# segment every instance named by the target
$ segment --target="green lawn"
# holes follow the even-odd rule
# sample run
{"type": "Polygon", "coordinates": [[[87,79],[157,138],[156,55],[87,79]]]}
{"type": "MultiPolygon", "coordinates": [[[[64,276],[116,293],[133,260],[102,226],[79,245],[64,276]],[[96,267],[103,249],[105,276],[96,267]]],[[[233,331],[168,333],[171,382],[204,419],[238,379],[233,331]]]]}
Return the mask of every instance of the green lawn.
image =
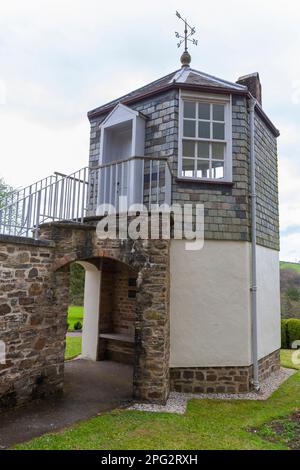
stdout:
{"type": "Polygon", "coordinates": [[[290,262],[280,261],[280,268],[283,269],[293,269],[300,273],[300,263],[294,263],[290,262]]]}
{"type": "Polygon", "coordinates": [[[81,306],[69,306],[68,311],[68,315],[69,331],[73,331],[74,329],[74,323],[76,323],[77,321],[81,321],[79,322],[83,323],[83,307],[81,306]]]}
{"type": "MultiPolygon", "coordinates": [[[[281,351],[281,362],[282,366],[289,368],[292,368],[300,370],[300,365],[298,364],[293,364],[292,361],[292,355],[294,351],[295,350],[283,349],[281,351]]],[[[300,359],[300,352],[299,350],[298,358],[300,359]]]]}
{"type": "Polygon", "coordinates": [[[66,338],[66,342],[65,359],[70,359],[75,357],[81,354],[82,341],[82,337],[80,336],[76,336],[72,337],[68,336],[66,338]]]}
{"type": "MultiPolygon", "coordinates": [[[[290,414],[300,407],[300,371],[291,377],[266,401],[214,400],[200,400],[194,399],[189,402],[186,414],[182,415],[121,410],[105,413],[75,425],[58,433],[50,433],[24,444],[17,445],[16,449],[106,449],[110,450],[141,449],[174,449],[179,450],[202,449],[283,449],[287,447],[284,441],[270,442],[261,437],[256,433],[250,432],[250,429],[256,429],[270,421],[290,414]]],[[[283,361],[290,361],[288,351],[283,351],[283,361]]]]}

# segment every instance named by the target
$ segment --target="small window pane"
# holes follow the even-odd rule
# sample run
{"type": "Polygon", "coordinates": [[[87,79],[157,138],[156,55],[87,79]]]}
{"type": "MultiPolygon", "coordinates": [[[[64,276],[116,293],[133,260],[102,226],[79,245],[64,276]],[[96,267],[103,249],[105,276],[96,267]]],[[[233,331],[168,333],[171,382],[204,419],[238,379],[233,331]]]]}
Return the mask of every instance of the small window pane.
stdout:
{"type": "Polygon", "coordinates": [[[212,143],[212,158],[215,159],[223,160],[224,158],[225,148],[225,144],[219,143],[212,143]]]}
{"type": "Polygon", "coordinates": [[[214,104],[213,107],[213,120],[216,121],[224,121],[224,105],[218,105],[214,104]]]}
{"type": "Polygon", "coordinates": [[[213,123],[213,139],[217,139],[224,140],[225,138],[225,129],[224,124],[218,123],[213,123]]]}
{"type": "Polygon", "coordinates": [[[136,287],[137,285],[137,281],[135,277],[129,277],[128,280],[128,286],[131,287],[136,287]]]}
{"type": "Polygon", "coordinates": [[[209,143],[207,142],[198,142],[198,158],[209,158],[209,143]]]}
{"type": "Polygon", "coordinates": [[[217,179],[224,178],[224,162],[212,161],[212,178],[217,179]]]}
{"type": "Polygon", "coordinates": [[[195,160],[193,159],[183,159],[182,164],[182,172],[183,176],[188,177],[192,177],[194,176],[194,172],[195,160]]]}
{"type": "Polygon", "coordinates": [[[210,104],[204,103],[199,103],[198,114],[199,112],[199,119],[210,120],[210,104]]]}
{"type": "Polygon", "coordinates": [[[185,137],[195,137],[195,126],[196,122],[194,121],[184,120],[184,128],[183,132],[185,137]]]}
{"type": "Polygon", "coordinates": [[[195,160],[193,159],[183,159],[183,164],[182,168],[185,170],[194,170],[195,162],[195,160]]]}
{"type": "Polygon", "coordinates": [[[183,140],[183,156],[186,157],[190,157],[194,158],[195,156],[195,142],[186,140],[183,140]]]}
{"type": "Polygon", "coordinates": [[[128,298],[131,299],[135,299],[136,297],[137,292],[134,290],[128,290],[128,298]]]}
{"type": "Polygon", "coordinates": [[[196,103],[190,102],[186,102],[185,100],[184,105],[184,117],[186,118],[190,118],[195,119],[196,115],[196,103]]]}
{"type": "Polygon", "coordinates": [[[210,138],[210,124],[211,123],[207,122],[200,121],[199,124],[198,130],[198,134],[199,138],[210,138]]]}
{"type": "Polygon", "coordinates": [[[197,177],[202,178],[209,178],[209,161],[202,160],[198,160],[197,163],[197,177]]]}

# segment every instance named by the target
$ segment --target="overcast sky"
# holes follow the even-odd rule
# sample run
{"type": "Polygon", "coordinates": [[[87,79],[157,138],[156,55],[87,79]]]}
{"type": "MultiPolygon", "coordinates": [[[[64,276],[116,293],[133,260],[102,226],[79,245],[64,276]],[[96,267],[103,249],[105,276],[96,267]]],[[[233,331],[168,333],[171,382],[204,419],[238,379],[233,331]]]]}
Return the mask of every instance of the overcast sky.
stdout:
{"type": "Polygon", "coordinates": [[[245,74],[258,71],[263,85],[263,107],[281,132],[279,143],[281,239],[281,259],[292,260],[300,259],[300,70],[300,4],[295,0],[277,2],[269,0],[233,0],[208,2],[193,0],[182,2],[166,0],[139,1],[63,0],[0,0],[0,176],[15,187],[24,186],[55,171],[70,173],[88,163],[89,127],[86,112],[93,108],[179,68],[180,53],[177,49],[174,32],[182,27],[175,15],[176,9],[188,17],[197,30],[198,47],[191,46],[192,67],[232,81],[245,74]]]}

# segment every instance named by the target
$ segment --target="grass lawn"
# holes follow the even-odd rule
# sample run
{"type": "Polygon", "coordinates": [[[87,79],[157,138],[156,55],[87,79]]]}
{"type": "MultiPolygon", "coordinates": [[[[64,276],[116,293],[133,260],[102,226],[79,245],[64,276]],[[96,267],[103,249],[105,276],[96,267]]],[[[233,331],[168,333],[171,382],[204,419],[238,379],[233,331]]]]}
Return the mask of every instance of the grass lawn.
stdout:
{"type": "Polygon", "coordinates": [[[76,336],[72,337],[68,336],[66,338],[66,342],[65,359],[70,359],[75,357],[81,354],[82,342],[82,337],[80,336],[76,336]]]}
{"type": "Polygon", "coordinates": [[[280,268],[283,269],[293,269],[300,273],[300,263],[294,263],[290,262],[280,261],[280,268]]]}
{"type": "MultiPolygon", "coordinates": [[[[250,432],[250,429],[259,428],[269,421],[288,415],[300,408],[300,370],[285,382],[267,401],[217,400],[200,400],[194,399],[189,402],[187,411],[185,415],[180,415],[164,413],[150,413],[138,411],[116,410],[89,419],[57,433],[50,433],[24,444],[17,445],[15,449],[96,449],[101,450],[149,449],[153,450],[164,449],[188,450],[193,449],[283,449],[287,447],[285,441],[280,439],[275,442],[270,442],[257,433],[250,432]]],[[[290,361],[290,353],[283,351],[283,362],[290,361]]]]}
{"type": "MultiPolygon", "coordinates": [[[[289,368],[292,368],[300,370],[300,365],[294,364],[292,362],[292,355],[295,350],[282,349],[281,352],[281,362],[282,366],[289,368]]],[[[300,359],[300,351],[298,351],[298,359],[300,359]]]]}
{"type": "Polygon", "coordinates": [[[69,331],[74,331],[74,323],[76,323],[77,321],[81,321],[79,322],[83,323],[83,307],[81,306],[69,306],[68,311],[68,315],[69,331]]]}

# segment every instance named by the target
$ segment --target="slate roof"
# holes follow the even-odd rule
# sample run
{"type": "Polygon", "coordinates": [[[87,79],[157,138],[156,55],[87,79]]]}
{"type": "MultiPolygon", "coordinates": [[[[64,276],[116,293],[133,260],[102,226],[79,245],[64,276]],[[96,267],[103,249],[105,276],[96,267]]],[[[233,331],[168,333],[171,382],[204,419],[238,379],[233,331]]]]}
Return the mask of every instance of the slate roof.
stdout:
{"type": "Polygon", "coordinates": [[[176,84],[181,85],[179,84],[191,85],[210,88],[218,90],[238,91],[245,92],[247,91],[247,87],[215,77],[188,67],[184,67],[146,85],[135,90],[93,110],[88,113],[89,117],[96,114],[101,114],[108,111],[113,107],[120,102],[125,103],[143,96],[143,95],[154,94],[169,88],[176,84]]]}
{"type": "MultiPolygon", "coordinates": [[[[129,93],[118,98],[88,112],[88,118],[91,119],[102,114],[110,112],[118,103],[129,104],[153,95],[176,88],[188,89],[198,91],[221,93],[229,93],[241,95],[249,95],[249,91],[247,87],[243,85],[221,79],[189,67],[181,67],[181,68],[129,93]]],[[[263,111],[259,105],[257,108],[263,118],[271,128],[276,135],[280,135],[278,131],[263,111]]]]}

